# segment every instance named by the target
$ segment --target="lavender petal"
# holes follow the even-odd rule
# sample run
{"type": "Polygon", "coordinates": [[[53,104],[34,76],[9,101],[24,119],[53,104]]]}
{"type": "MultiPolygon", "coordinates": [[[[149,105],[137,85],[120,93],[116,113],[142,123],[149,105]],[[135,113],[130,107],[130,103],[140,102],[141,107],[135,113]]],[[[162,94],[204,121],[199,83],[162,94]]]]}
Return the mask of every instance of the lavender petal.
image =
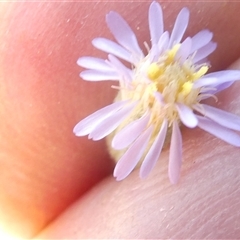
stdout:
{"type": "Polygon", "coordinates": [[[120,79],[120,77],[118,73],[112,70],[111,72],[109,71],[90,70],[89,70],[85,70],[80,73],[80,77],[84,80],[89,81],[106,81],[111,80],[115,81],[120,79]]]}
{"type": "Polygon", "coordinates": [[[228,82],[218,85],[213,85],[210,87],[214,89],[209,90],[209,89],[204,90],[206,89],[202,88],[203,89],[199,92],[206,94],[204,95],[199,95],[198,100],[199,98],[199,102],[200,101],[204,100],[221,91],[222,91],[227,88],[231,86],[234,82],[228,82]]]}
{"type": "Polygon", "coordinates": [[[149,9],[149,25],[150,33],[152,44],[153,45],[157,44],[163,32],[163,18],[161,6],[156,2],[152,2],[149,9]]]}
{"type": "Polygon", "coordinates": [[[120,109],[116,112],[115,112],[110,116],[109,116],[102,121],[102,122],[97,125],[95,129],[89,134],[89,139],[93,139],[95,141],[99,140],[103,138],[109,134],[117,128],[120,124],[130,113],[136,105],[137,102],[134,102],[120,109]]]}
{"type": "Polygon", "coordinates": [[[211,94],[215,94],[219,92],[224,90],[225,89],[230,87],[234,82],[233,80],[232,82],[228,82],[224,83],[221,84],[216,86],[216,90],[211,94]]]}
{"type": "Polygon", "coordinates": [[[175,59],[181,62],[182,63],[184,63],[188,57],[190,53],[192,44],[192,41],[190,37],[189,37],[184,40],[184,41],[181,45],[179,49],[176,54],[175,59]]]}
{"type": "Polygon", "coordinates": [[[109,63],[116,71],[121,76],[128,82],[131,82],[133,78],[133,74],[132,70],[131,70],[128,68],[120,61],[113,55],[110,54],[108,55],[109,63]]]}
{"type": "Polygon", "coordinates": [[[155,92],[154,95],[156,99],[159,103],[164,104],[164,99],[161,93],[159,92],[155,92]]]}
{"type": "Polygon", "coordinates": [[[113,148],[118,150],[123,149],[127,147],[134,141],[135,141],[138,136],[143,132],[147,125],[149,121],[150,117],[150,113],[148,112],[146,112],[140,119],[136,119],[138,120],[132,122],[124,128],[118,133],[115,136],[112,141],[112,146],[113,148]]]}
{"type": "Polygon", "coordinates": [[[218,124],[209,119],[205,118],[206,117],[197,116],[198,120],[198,127],[224,141],[234,146],[239,147],[240,147],[240,136],[236,133],[233,131],[218,124]]]}
{"type": "Polygon", "coordinates": [[[208,118],[209,118],[220,125],[233,130],[240,131],[240,117],[234,114],[218,109],[214,107],[209,106],[204,104],[201,104],[201,106],[197,105],[194,106],[194,109],[200,113],[208,118]]]}
{"type": "Polygon", "coordinates": [[[174,121],[173,124],[173,129],[172,134],[170,147],[169,162],[168,173],[170,181],[172,184],[176,184],[178,181],[180,177],[180,172],[182,161],[182,138],[180,130],[177,121],[174,121]]]}
{"type": "Polygon", "coordinates": [[[209,42],[208,44],[198,50],[193,58],[193,63],[196,63],[210,55],[216,48],[217,46],[217,44],[213,42],[209,42]]]}
{"type": "Polygon", "coordinates": [[[218,85],[226,82],[229,82],[233,81],[240,80],[240,71],[238,70],[222,70],[224,71],[220,71],[211,73],[205,75],[206,78],[217,78],[219,83],[218,85]]]}
{"type": "Polygon", "coordinates": [[[152,47],[149,52],[149,62],[154,62],[158,60],[160,53],[161,53],[159,47],[158,49],[158,45],[154,44],[152,44],[152,47]]]}
{"type": "Polygon", "coordinates": [[[213,36],[213,33],[208,30],[204,29],[206,30],[203,30],[199,32],[194,36],[192,38],[192,48],[190,53],[193,53],[204,46],[208,44],[211,40],[213,36]]]}
{"type": "Polygon", "coordinates": [[[165,119],[162,124],[161,128],[154,142],[146,156],[141,166],[140,171],[140,177],[142,178],[146,178],[152,170],[154,167],[156,163],[159,158],[165,139],[167,131],[168,123],[166,119],[165,119]]]}
{"type": "Polygon", "coordinates": [[[113,69],[107,64],[105,60],[99,58],[91,57],[82,57],[78,59],[77,63],[78,65],[87,69],[90,69],[104,71],[113,71],[113,69]]]}
{"type": "Polygon", "coordinates": [[[176,19],[175,23],[170,39],[169,44],[169,48],[171,48],[176,44],[178,44],[181,40],[183,36],[188,25],[189,19],[189,10],[187,8],[183,8],[179,13],[176,19]]]}
{"type": "Polygon", "coordinates": [[[197,126],[198,122],[197,118],[193,112],[192,109],[191,109],[187,106],[183,104],[178,103],[177,102],[176,107],[178,111],[179,116],[181,120],[184,125],[190,128],[193,128],[197,126]]]}
{"type": "Polygon", "coordinates": [[[125,48],[130,52],[140,58],[144,57],[144,56],[138,44],[137,39],[134,33],[130,27],[127,23],[117,12],[112,11],[107,14],[106,19],[107,25],[117,41],[125,48]]]}
{"type": "Polygon", "coordinates": [[[93,46],[100,50],[114,55],[128,62],[133,63],[134,63],[132,58],[132,54],[129,52],[124,48],[118,44],[108,39],[104,38],[96,38],[92,40],[92,42],[93,46]]]}
{"type": "Polygon", "coordinates": [[[83,136],[87,135],[103,120],[112,114],[116,112],[124,106],[128,101],[119,101],[105,107],[95,112],[79,122],[74,128],[73,131],[74,132],[76,136],[83,136]]]}
{"type": "Polygon", "coordinates": [[[160,53],[166,50],[167,50],[167,48],[169,44],[169,32],[167,31],[163,33],[160,38],[158,42],[158,46],[159,50],[160,53]]]}
{"type": "Polygon", "coordinates": [[[223,70],[225,71],[220,71],[211,73],[206,75],[195,82],[194,83],[193,87],[197,88],[199,87],[208,86],[212,86],[217,87],[222,84],[229,82],[233,82],[239,80],[240,80],[240,71],[238,70],[223,70]]]}
{"type": "Polygon", "coordinates": [[[150,126],[144,133],[140,135],[138,139],[131,145],[125,153],[120,159],[116,165],[115,169],[113,174],[117,181],[123,180],[125,178],[130,174],[135,167],[142,156],[148,143],[152,133],[153,127],[154,126],[150,126]]]}
{"type": "Polygon", "coordinates": [[[218,82],[218,78],[214,77],[207,77],[207,75],[205,75],[205,76],[195,81],[193,85],[193,88],[199,88],[207,86],[216,85],[218,82]]]}

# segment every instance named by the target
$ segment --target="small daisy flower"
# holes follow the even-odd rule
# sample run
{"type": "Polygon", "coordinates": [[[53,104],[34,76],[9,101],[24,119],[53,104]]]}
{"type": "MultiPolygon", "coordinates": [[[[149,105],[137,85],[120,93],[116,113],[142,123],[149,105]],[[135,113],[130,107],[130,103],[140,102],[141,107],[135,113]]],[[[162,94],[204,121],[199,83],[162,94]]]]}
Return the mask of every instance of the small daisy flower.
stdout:
{"type": "Polygon", "coordinates": [[[240,131],[240,117],[200,102],[212,96],[218,92],[229,87],[235,81],[240,80],[240,71],[230,70],[208,73],[210,65],[207,58],[216,48],[217,44],[212,41],[213,34],[208,30],[202,30],[192,37],[182,40],[189,21],[189,10],[185,7],[179,12],[171,33],[164,30],[163,17],[161,6],[156,2],[152,2],[149,9],[149,26],[151,41],[151,47],[145,44],[148,52],[146,56],[139,46],[136,36],[125,20],[117,12],[110,12],[106,17],[107,24],[117,42],[102,38],[93,39],[92,43],[96,48],[108,53],[108,59],[101,59],[93,57],[81,57],[77,63],[82,67],[87,68],[80,75],[82,79],[89,81],[116,81],[114,88],[118,89],[118,94],[113,103],[101,109],[79,122],[74,129],[74,133],[78,136],[88,135],[88,139],[99,140],[107,136],[110,153],[117,163],[113,173],[117,180],[125,179],[139,163],[140,167],[140,177],[144,178],[148,176],[159,158],[163,147],[169,139],[170,143],[169,163],[168,172],[171,183],[178,183],[182,161],[182,140],[180,128],[183,124],[189,128],[198,127],[234,146],[240,147],[240,136],[234,131],[240,131]],[[123,64],[121,60],[127,61],[131,64],[130,68],[123,64]]]}

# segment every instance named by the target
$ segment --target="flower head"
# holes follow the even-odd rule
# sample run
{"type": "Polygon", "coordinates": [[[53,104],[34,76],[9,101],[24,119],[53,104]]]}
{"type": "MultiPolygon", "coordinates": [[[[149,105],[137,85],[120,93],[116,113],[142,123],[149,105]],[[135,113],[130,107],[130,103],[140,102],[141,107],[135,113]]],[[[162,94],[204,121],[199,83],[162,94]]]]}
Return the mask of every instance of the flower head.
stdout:
{"type": "Polygon", "coordinates": [[[99,140],[107,136],[112,156],[118,161],[114,171],[114,175],[118,181],[128,176],[140,161],[140,177],[145,178],[151,171],[159,158],[166,139],[170,136],[169,177],[171,182],[176,184],[179,178],[182,159],[182,139],[180,129],[182,124],[190,128],[198,127],[235,146],[240,147],[240,136],[232,130],[240,131],[240,117],[208,105],[200,103],[202,100],[211,97],[216,93],[228,87],[235,81],[240,79],[240,71],[234,70],[228,70],[211,73],[207,73],[210,66],[207,58],[216,48],[216,43],[212,42],[213,34],[208,30],[202,30],[194,36],[182,40],[189,21],[189,11],[186,7],[181,10],[176,19],[172,32],[164,31],[162,12],[161,6],[156,2],[152,2],[149,9],[149,25],[151,40],[151,48],[147,46],[148,54],[145,56],[138,44],[135,34],[123,18],[117,12],[110,12],[106,17],[107,25],[118,43],[104,38],[96,38],[92,42],[96,48],[108,53],[107,60],[91,57],[83,57],[78,60],[78,64],[87,69],[79,74],[84,80],[93,81],[102,81],[107,80],[118,81],[118,94],[114,103],[101,109],[79,122],[74,129],[74,133],[78,136],[88,135],[92,140],[99,140]],[[131,64],[131,68],[126,67],[119,59],[127,61],[131,64]]]}

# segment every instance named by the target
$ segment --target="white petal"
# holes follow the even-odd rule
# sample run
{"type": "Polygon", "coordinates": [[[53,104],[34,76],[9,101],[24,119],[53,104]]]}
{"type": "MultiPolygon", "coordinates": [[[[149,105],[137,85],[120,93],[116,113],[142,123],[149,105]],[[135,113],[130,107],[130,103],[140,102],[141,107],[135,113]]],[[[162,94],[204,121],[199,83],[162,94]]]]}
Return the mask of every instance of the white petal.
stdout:
{"type": "Polygon", "coordinates": [[[150,113],[148,112],[147,111],[141,118],[131,123],[124,128],[118,133],[115,136],[112,141],[112,147],[115,149],[119,149],[117,150],[123,149],[127,147],[143,132],[147,125],[149,121],[150,117],[150,113]]]}
{"type": "Polygon", "coordinates": [[[157,44],[163,32],[163,18],[161,6],[156,2],[152,2],[149,9],[149,25],[150,33],[152,44],[152,45],[157,44]]]}
{"type": "Polygon", "coordinates": [[[159,158],[165,139],[167,131],[168,123],[166,119],[165,119],[162,124],[161,128],[157,136],[145,158],[141,166],[140,171],[140,177],[142,178],[146,178],[152,170],[154,167],[156,163],[159,158]]]}
{"type": "Polygon", "coordinates": [[[169,44],[169,48],[171,48],[176,44],[178,44],[181,40],[183,36],[188,25],[189,17],[189,10],[187,8],[183,8],[179,13],[175,22],[175,23],[170,39],[169,44]]]}
{"type": "Polygon", "coordinates": [[[208,44],[201,48],[197,51],[193,58],[193,63],[196,63],[210,55],[216,48],[217,46],[217,44],[213,42],[209,42],[208,44]]]}
{"type": "Polygon", "coordinates": [[[85,70],[80,73],[80,77],[84,80],[91,81],[106,81],[111,80],[115,81],[120,79],[120,77],[118,73],[112,70],[111,72],[109,71],[105,71],[105,72],[97,70],[85,70]]]}
{"type": "Polygon", "coordinates": [[[128,62],[133,63],[132,58],[132,54],[125,49],[121,46],[114,42],[108,39],[104,38],[96,38],[92,40],[92,45],[98,49],[103,51],[114,55],[128,62]]]}
{"type": "Polygon", "coordinates": [[[125,106],[116,112],[113,113],[96,126],[94,130],[89,134],[89,139],[91,138],[95,141],[99,140],[103,138],[109,134],[117,128],[120,124],[130,113],[136,105],[136,102],[135,102],[125,106]]]}
{"type": "Polygon", "coordinates": [[[130,174],[135,167],[142,156],[149,141],[151,134],[152,134],[153,126],[151,126],[141,135],[140,135],[138,139],[132,144],[121,158],[116,165],[115,169],[113,174],[117,181],[123,180],[125,178],[130,174]]]}
{"type": "Polygon", "coordinates": [[[198,117],[198,127],[206,131],[220,139],[234,146],[239,147],[240,147],[240,135],[239,135],[231,130],[220,125],[216,123],[209,119],[200,116],[196,116],[198,117]]]}
{"type": "Polygon", "coordinates": [[[105,107],[95,112],[79,122],[74,128],[73,131],[76,135],[77,136],[84,136],[89,134],[99,123],[110,115],[117,111],[125,105],[128,101],[119,101],[105,107]]]}
{"type": "Polygon", "coordinates": [[[89,69],[104,71],[113,71],[113,69],[107,64],[105,60],[99,58],[91,57],[82,57],[78,59],[77,64],[82,67],[89,69]]]}
{"type": "Polygon", "coordinates": [[[173,127],[171,139],[170,149],[169,162],[168,173],[170,181],[172,184],[176,184],[178,181],[180,177],[180,172],[182,161],[182,138],[181,134],[177,121],[174,121],[173,123],[173,127]]]}
{"type": "Polygon", "coordinates": [[[240,117],[234,114],[218,109],[214,107],[209,106],[204,104],[201,104],[201,106],[197,105],[194,106],[194,109],[199,112],[203,115],[209,118],[215,122],[227,128],[235,130],[240,131],[240,117]]]}
{"type": "Polygon", "coordinates": [[[117,41],[130,52],[140,58],[144,56],[138,44],[137,39],[134,33],[130,27],[127,23],[117,12],[111,11],[106,16],[106,21],[109,28],[112,33],[117,41]]]}
{"type": "Polygon", "coordinates": [[[194,36],[192,38],[192,46],[191,53],[192,53],[206,45],[210,42],[213,36],[213,33],[208,30],[204,29],[206,30],[203,30],[199,32],[194,36]]]}
{"type": "Polygon", "coordinates": [[[190,128],[193,128],[197,126],[198,122],[198,121],[195,115],[192,110],[193,109],[191,109],[187,106],[183,104],[178,103],[177,102],[176,107],[178,111],[179,116],[184,125],[190,128]]]}

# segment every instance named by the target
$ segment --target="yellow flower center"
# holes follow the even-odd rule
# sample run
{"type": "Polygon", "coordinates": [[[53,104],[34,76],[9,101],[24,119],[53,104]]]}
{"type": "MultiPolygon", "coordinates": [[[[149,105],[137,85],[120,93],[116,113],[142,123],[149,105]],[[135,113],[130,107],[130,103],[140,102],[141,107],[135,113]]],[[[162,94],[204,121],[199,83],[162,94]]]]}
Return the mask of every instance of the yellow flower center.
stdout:
{"type": "MultiPolygon", "coordinates": [[[[207,65],[198,66],[193,64],[191,57],[182,63],[176,59],[176,55],[181,45],[177,44],[171,49],[162,54],[156,62],[149,63],[149,58],[147,55],[134,71],[134,77],[131,88],[124,88],[123,98],[128,99],[139,100],[139,103],[131,117],[133,119],[137,118],[149,109],[151,110],[151,117],[150,124],[154,123],[155,125],[160,126],[166,117],[170,126],[174,120],[179,120],[178,114],[175,103],[182,103],[191,108],[193,104],[197,104],[200,91],[200,89],[193,88],[193,83],[207,72],[209,68],[207,65]],[[162,98],[162,102],[156,99],[156,93],[160,93],[162,98]]],[[[159,127],[154,130],[158,131],[159,127]]]]}

